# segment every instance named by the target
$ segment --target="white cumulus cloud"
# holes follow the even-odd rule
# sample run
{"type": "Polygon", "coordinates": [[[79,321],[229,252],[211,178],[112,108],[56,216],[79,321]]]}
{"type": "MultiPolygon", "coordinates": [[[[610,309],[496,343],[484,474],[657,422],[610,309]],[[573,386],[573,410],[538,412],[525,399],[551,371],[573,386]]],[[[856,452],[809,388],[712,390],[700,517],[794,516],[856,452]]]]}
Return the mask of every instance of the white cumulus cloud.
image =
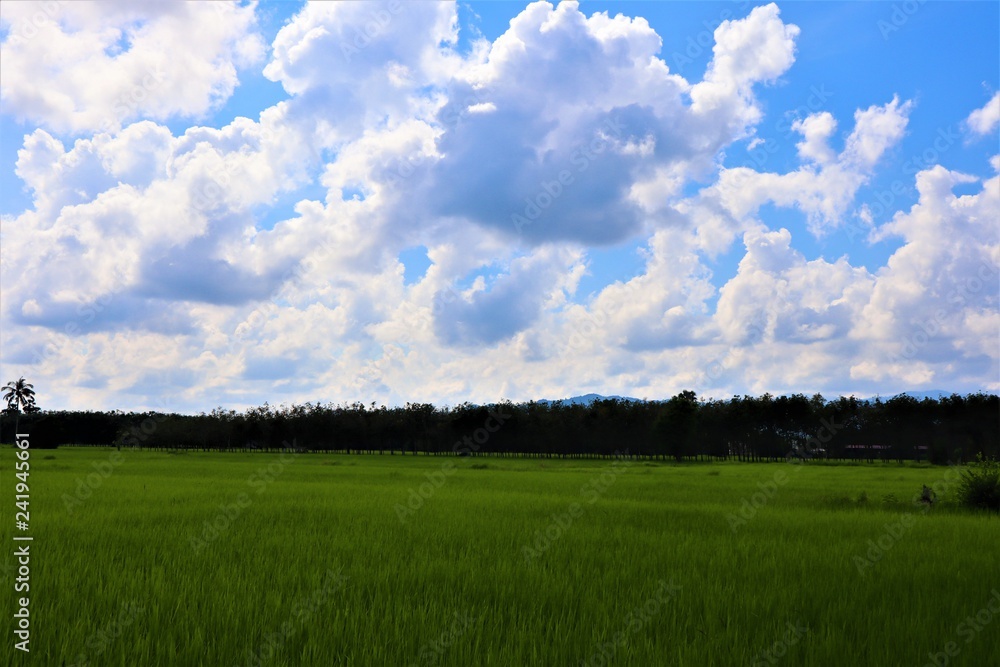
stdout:
{"type": "Polygon", "coordinates": [[[138,118],[164,120],[174,117],[196,118],[226,102],[238,84],[238,70],[256,64],[264,57],[264,46],[256,27],[255,6],[224,2],[155,2],[121,3],[100,0],[93,2],[10,3],[4,7],[2,22],[9,32],[1,45],[3,56],[0,60],[0,76],[4,83],[0,96],[6,113],[61,133],[79,133],[101,129],[115,132],[122,124],[138,118]]]}

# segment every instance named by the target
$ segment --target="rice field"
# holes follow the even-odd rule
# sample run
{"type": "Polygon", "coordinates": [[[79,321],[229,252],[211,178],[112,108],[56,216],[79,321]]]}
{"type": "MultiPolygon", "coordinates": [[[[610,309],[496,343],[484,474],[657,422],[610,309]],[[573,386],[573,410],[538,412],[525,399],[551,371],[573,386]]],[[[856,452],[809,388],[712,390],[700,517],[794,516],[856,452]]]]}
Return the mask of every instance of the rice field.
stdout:
{"type": "MultiPolygon", "coordinates": [[[[71,447],[31,452],[31,654],[17,652],[9,629],[0,648],[0,664],[157,666],[322,665],[578,666],[583,665],[1000,665],[1000,518],[967,513],[950,504],[954,486],[948,469],[913,465],[667,464],[657,462],[294,454],[178,454],[71,447]],[[932,509],[912,502],[923,484],[934,485],[940,501],[932,509]]],[[[16,607],[14,546],[14,449],[0,449],[1,610],[9,628],[16,607]]]]}

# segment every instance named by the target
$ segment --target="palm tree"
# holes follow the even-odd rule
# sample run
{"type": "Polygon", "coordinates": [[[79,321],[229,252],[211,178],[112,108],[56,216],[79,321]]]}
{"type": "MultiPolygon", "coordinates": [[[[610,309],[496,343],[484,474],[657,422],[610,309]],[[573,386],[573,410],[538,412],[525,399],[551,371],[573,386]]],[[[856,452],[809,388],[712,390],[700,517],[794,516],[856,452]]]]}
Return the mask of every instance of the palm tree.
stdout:
{"type": "Polygon", "coordinates": [[[19,418],[22,407],[25,413],[33,413],[39,410],[35,404],[35,393],[32,384],[27,382],[23,376],[15,382],[10,382],[3,388],[4,394],[2,398],[6,401],[8,406],[3,412],[15,413],[15,438],[19,428],[19,418]]]}

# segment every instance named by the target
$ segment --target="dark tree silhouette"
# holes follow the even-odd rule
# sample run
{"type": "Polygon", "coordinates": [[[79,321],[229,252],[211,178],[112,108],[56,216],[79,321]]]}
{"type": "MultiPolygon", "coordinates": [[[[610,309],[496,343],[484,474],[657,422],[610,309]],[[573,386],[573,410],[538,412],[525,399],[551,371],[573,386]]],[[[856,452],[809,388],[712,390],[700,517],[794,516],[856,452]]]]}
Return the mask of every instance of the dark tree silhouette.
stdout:
{"type": "Polygon", "coordinates": [[[907,398],[864,400],[842,397],[829,401],[820,396],[734,396],[728,400],[701,401],[693,392],[683,392],[666,401],[604,399],[585,404],[537,402],[439,407],[424,403],[409,403],[399,408],[358,403],[317,403],[276,407],[267,404],[240,412],[222,409],[196,415],[145,413],[48,411],[36,416],[30,385],[22,380],[18,399],[18,383],[9,384],[4,398],[12,405],[0,415],[0,424],[5,442],[19,419],[26,431],[44,418],[45,428],[32,433],[32,446],[103,445],[157,449],[279,451],[293,440],[297,447],[311,451],[393,453],[436,455],[602,458],[620,456],[677,460],[736,459],[747,461],[877,460],[968,461],[980,453],[985,457],[1000,457],[1000,396],[982,393],[919,401],[907,398]]]}
{"type": "Polygon", "coordinates": [[[680,461],[685,457],[696,453],[696,430],[699,407],[696,394],[691,391],[684,391],[669,400],[666,404],[665,409],[657,418],[654,424],[656,435],[664,449],[665,453],[680,461]]]}
{"type": "Polygon", "coordinates": [[[3,388],[4,393],[3,398],[7,403],[7,407],[3,412],[15,415],[15,436],[19,429],[20,416],[22,408],[25,413],[29,414],[40,411],[35,404],[35,393],[32,384],[27,382],[23,376],[17,380],[10,382],[3,388]]]}

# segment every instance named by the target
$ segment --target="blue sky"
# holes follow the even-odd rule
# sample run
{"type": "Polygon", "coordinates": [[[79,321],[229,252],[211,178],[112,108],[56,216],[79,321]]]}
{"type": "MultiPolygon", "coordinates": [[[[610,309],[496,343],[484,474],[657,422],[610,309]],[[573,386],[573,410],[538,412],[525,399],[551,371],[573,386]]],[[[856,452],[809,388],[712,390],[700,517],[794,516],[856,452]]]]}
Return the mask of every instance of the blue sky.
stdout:
{"type": "Polygon", "coordinates": [[[0,9],[0,211],[3,241],[0,373],[33,379],[48,407],[197,410],[310,400],[447,403],[559,397],[592,392],[662,398],[688,388],[714,398],[739,393],[889,394],[904,390],[1000,390],[998,123],[1000,119],[1000,3],[784,2],[399,3],[387,1],[317,4],[4,3],[0,9]]]}

